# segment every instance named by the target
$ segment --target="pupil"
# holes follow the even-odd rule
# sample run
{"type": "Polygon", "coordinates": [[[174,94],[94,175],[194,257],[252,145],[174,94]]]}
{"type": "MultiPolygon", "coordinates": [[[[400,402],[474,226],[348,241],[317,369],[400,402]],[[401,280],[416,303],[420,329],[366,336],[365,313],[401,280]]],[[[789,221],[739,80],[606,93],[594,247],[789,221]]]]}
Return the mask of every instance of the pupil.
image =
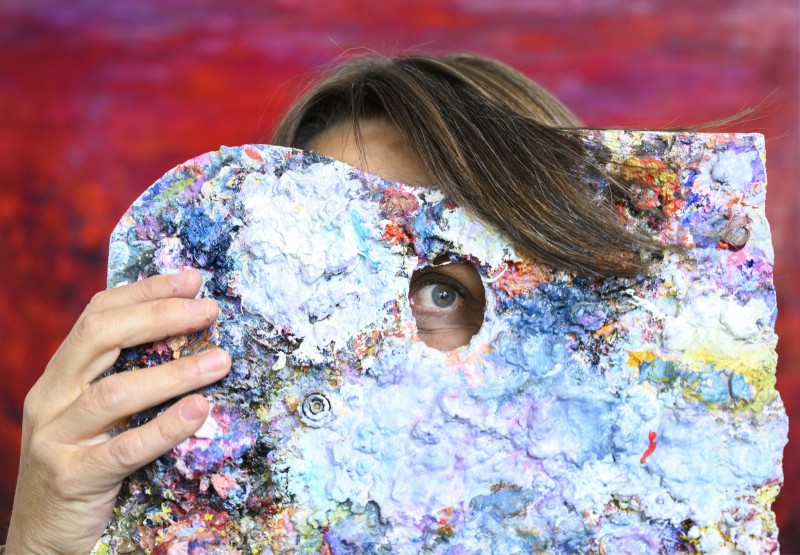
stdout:
{"type": "Polygon", "coordinates": [[[456,293],[452,287],[438,283],[432,290],[432,300],[437,307],[444,308],[450,307],[456,300],[456,293]]]}

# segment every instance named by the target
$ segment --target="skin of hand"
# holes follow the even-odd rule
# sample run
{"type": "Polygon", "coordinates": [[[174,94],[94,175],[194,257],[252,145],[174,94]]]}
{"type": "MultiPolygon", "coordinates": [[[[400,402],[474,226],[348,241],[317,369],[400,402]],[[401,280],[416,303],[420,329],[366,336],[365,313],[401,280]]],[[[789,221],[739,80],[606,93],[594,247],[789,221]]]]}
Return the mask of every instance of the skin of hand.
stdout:
{"type": "Polygon", "coordinates": [[[198,393],[182,398],[152,421],[113,437],[108,431],[121,419],[221,379],[230,371],[230,357],[222,349],[213,349],[155,367],[100,377],[115,362],[122,349],[208,328],[219,314],[214,300],[196,298],[202,277],[195,269],[178,274],[154,277],[96,294],[25,399],[24,405],[20,467],[6,549],[7,554],[39,553],[89,553],[99,539],[110,518],[123,478],[167,451],[199,429],[209,412],[208,402],[198,393]]]}

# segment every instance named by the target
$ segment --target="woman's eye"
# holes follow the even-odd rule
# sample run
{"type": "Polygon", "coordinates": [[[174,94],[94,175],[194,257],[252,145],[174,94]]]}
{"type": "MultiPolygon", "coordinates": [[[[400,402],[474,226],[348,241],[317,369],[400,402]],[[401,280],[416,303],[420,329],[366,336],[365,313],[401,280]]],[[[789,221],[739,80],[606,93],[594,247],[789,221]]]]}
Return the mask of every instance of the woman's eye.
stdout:
{"type": "Polygon", "coordinates": [[[483,322],[485,302],[485,294],[480,276],[475,267],[466,261],[418,270],[410,279],[408,298],[417,329],[417,335],[427,346],[441,350],[451,350],[468,344],[470,340],[479,330],[483,322]]]}
{"type": "Polygon", "coordinates": [[[416,308],[424,310],[450,309],[457,308],[464,302],[463,295],[459,292],[455,286],[447,283],[432,282],[418,286],[411,294],[411,304],[416,308]]]}

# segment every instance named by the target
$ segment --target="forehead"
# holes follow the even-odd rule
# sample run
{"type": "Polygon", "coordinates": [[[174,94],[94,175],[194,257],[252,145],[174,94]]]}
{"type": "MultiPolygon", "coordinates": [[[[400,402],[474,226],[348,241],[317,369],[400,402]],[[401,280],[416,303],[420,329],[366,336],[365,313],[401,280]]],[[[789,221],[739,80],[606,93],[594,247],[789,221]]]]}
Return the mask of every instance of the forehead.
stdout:
{"type": "Polygon", "coordinates": [[[396,128],[383,119],[360,120],[359,129],[362,144],[360,149],[354,127],[351,123],[340,124],[327,130],[313,142],[311,149],[321,154],[389,180],[412,185],[432,185],[431,181],[422,163],[396,128]]]}

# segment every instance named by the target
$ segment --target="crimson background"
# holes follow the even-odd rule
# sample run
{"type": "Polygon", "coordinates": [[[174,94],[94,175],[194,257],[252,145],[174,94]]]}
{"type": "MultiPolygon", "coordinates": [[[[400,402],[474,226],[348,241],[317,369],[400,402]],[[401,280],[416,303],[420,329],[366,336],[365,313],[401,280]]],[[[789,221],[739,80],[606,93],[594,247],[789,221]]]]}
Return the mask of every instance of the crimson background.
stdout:
{"type": "Polygon", "coordinates": [[[15,485],[23,398],[93,293],[104,287],[108,235],[120,216],[140,192],[169,168],[197,154],[228,145],[267,141],[274,123],[302,85],[306,71],[363,47],[383,52],[467,50],[496,57],[525,72],[561,97],[588,125],[652,127],[689,125],[728,116],[768,98],[771,102],[760,119],[741,124],[741,129],[767,135],[769,186],[767,211],[775,243],[779,346],[778,384],[791,419],[790,442],[785,452],[785,486],[776,504],[783,552],[800,552],[800,347],[800,242],[798,238],[798,32],[800,9],[796,0],[540,0],[462,0],[389,2],[354,0],[229,0],[225,2],[162,0],[0,0],[0,346],[0,469],[0,538],[4,537],[15,485]]]}

